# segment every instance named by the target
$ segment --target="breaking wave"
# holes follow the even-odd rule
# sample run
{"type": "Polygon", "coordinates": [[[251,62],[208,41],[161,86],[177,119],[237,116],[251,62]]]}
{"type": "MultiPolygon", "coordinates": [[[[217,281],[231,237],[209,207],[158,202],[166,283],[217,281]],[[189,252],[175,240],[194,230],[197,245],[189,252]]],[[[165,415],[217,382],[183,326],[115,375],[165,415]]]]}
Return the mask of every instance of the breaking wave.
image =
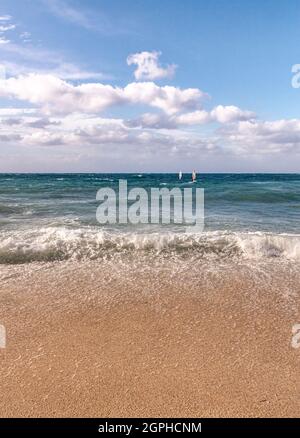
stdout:
{"type": "Polygon", "coordinates": [[[112,232],[104,231],[94,228],[86,228],[72,229],[65,227],[46,227],[36,229],[0,232],[0,264],[7,264],[26,263],[36,261],[49,261],[75,259],[77,260],[102,258],[116,254],[128,254],[142,253],[156,255],[160,254],[175,255],[186,257],[209,258],[238,258],[253,259],[278,258],[300,260],[300,234],[277,234],[257,232],[239,232],[213,231],[201,233],[182,233],[160,232],[154,233],[112,232]]]}

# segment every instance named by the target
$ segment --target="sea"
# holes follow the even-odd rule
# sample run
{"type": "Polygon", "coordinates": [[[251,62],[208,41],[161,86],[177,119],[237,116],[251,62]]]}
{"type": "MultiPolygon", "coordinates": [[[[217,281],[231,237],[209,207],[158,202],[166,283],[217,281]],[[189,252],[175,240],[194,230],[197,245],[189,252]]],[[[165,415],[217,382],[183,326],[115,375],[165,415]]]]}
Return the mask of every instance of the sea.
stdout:
{"type": "Polygon", "coordinates": [[[143,173],[127,174],[88,173],[80,174],[9,174],[0,174],[0,264],[17,264],[71,260],[95,260],[130,255],[134,257],[175,257],[187,260],[254,260],[288,260],[294,262],[300,261],[300,174],[199,174],[195,183],[191,187],[191,174],[183,174],[181,181],[176,174],[143,173]],[[185,227],[177,224],[100,224],[95,217],[99,202],[96,198],[97,190],[108,187],[118,191],[119,180],[127,180],[128,190],[135,187],[144,188],[150,194],[150,188],[203,188],[205,196],[205,224],[203,232],[190,227],[188,234],[185,227]]]}

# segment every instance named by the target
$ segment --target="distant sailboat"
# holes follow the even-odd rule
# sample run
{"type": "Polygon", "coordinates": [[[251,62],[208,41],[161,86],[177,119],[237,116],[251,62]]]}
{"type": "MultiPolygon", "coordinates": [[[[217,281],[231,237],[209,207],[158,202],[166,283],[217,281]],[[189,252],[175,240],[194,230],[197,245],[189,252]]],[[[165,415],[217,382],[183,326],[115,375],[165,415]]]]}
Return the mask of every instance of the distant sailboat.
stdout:
{"type": "Polygon", "coordinates": [[[178,176],[180,181],[182,178],[182,172],[180,171],[178,176]]]}
{"type": "Polygon", "coordinates": [[[196,174],[195,170],[193,170],[192,175],[192,181],[195,182],[196,180],[196,174]]]}

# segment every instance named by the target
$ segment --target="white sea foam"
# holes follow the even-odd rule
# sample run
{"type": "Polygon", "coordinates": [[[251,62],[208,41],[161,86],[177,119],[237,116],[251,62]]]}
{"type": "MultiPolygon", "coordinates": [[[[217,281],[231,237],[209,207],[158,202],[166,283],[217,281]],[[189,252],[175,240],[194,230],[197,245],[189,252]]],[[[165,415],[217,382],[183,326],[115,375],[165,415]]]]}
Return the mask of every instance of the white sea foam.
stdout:
{"type": "Polygon", "coordinates": [[[291,260],[300,260],[300,234],[276,234],[256,232],[254,233],[217,231],[194,234],[189,233],[165,232],[155,232],[151,233],[139,232],[110,232],[91,227],[73,229],[65,227],[45,227],[36,229],[12,231],[4,231],[0,233],[0,263],[21,263],[33,261],[45,261],[71,259],[95,259],[118,253],[145,252],[153,255],[170,253],[174,255],[202,258],[239,258],[250,259],[281,258],[291,260]]]}

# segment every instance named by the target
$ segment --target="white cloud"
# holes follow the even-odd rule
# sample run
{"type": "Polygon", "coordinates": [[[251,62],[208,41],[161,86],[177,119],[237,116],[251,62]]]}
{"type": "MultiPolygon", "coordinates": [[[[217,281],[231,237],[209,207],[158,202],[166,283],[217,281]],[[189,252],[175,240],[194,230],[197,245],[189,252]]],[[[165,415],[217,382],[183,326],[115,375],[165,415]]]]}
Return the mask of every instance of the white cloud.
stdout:
{"type": "Polygon", "coordinates": [[[6,38],[5,33],[8,29],[9,31],[9,26],[0,26],[0,44],[2,45],[10,43],[10,40],[6,38]]]}
{"type": "Polygon", "coordinates": [[[3,15],[1,16],[0,17],[0,21],[8,21],[12,19],[13,18],[9,15],[3,15]]]}
{"type": "Polygon", "coordinates": [[[11,97],[40,106],[46,112],[66,113],[79,111],[86,112],[98,112],[114,104],[122,102],[122,90],[111,86],[98,83],[83,84],[75,86],[54,76],[50,75],[29,74],[29,75],[16,78],[10,78],[5,81],[0,81],[0,95],[11,97]]]}
{"type": "Polygon", "coordinates": [[[164,67],[159,64],[159,59],[161,52],[154,51],[150,52],[145,51],[138,53],[129,55],[127,59],[127,65],[137,65],[134,75],[136,80],[143,80],[150,81],[158,79],[167,78],[173,77],[177,66],[173,64],[164,67]]]}
{"type": "Polygon", "coordinates": [[[17,27],[13,24],[9,24],[11,25],[0,25],[0,32],[4,32],[12,30],[13,30],[17,27]]]}
{"type": "Polygon", "coordinates": [[[123,94],[128,102],[132,103],[149,105],[162,110],[166,113],[171,115],[181,111],[182,111],[199,107],[200,101],[207,95],[200,90],[195,88],[181,89],[177,87],[169,86],[164,86],[162,87],[158,86],[152,82],[143,82],[139,83],[135,82],[127,85],[123,90],[123,94]]]}
{"type": "Polygon", "coordinates": [[[27,31],[23,31],[25,32],[22,32],[19,36],[21,40],[25,43],[30,43],[31,41],[31,33],[27,31]]]}
{"type": "Polygon", "coordinates": [[[244,120],[248,120],[256,117],[254,113],[250,111],[241,110],[241,109],[233,105],[229,106],[218,105],[218,106],[213,109],[211,113],[211,117],[216,121],[220,123],[229,123],[244,120]]]}
{"type": "Polygon", "coordinates": [[[209,123],[216,122],[222,124],[235,123],[242,120],[252,120],[256,117],[253,112],[241,110],[240,108],[232,106],[223,106],[219,105],[211,111],[207,111],[202,109],[190,112],[184,112],[178,115],[161,116],[160,114],[147,113],[136,119],[128,122],[129,126],[136,126],[154,129],[175,129],[179,126],[190,126],[205,125],[209,123]]]}
{"type": "Polygon", "coordinates": [[[11,117],[12,116],[27,115],[36,113],[36,109],[30,108],[0,108],[0,116],[7,116],[11,117]]]}
{"type": "Polygon", "coordinates": [[[196,111],[187,113],[179,115],[176,119],[176,123],[182,125],[200,125],[209,123],[211,121],[211,117],[210,113],[204,110],[198,110],[196,111]]]}
{"type": "Polygon", "coordinates": [[[125,88],[115,87],[98,83],[87,83],[75,86],[54,76],[50,75],[29,74],[25,76],[21,76],[4,80],[0,80],[0,94],[4,97],[10,97],[31,103],[40,106],[46,113],[67,113],[79,111],[88,113],[99,112],[110,106],[124,104],[139,104],[148,105],[162,110],[166,113],[171,115],[178,112],[195,108],[199,105],[199,101],[206,95],[201,90],[197,89],[180,89],[176,87],[168,86],[160,87],[151,82],[137,83],[128,84],[125,88]]]}
{"type": "Polygon", "coordinates": [[[176,117],[176,123],[184,125],[199,125],[206,124],[212,122],[217,122],[223,124],[234,123],[239,121],[255,119],[256,115],[252,111],[243,110],[235,106],[227,106],[219,105],[211,110],[212,111],[199,110],[192,112],[183,114],[176,117]]]}
{"type": "Polygon", "coordinates": [[[15,29],[17,27],[13,24],[9,24],[6,22],[10,21],[12,17],[8,15],[5,15],[0,17],[0,23],[3,22],[4,22],[4,24],[0,24],[0,44],[1,46],[8,45],[10,42],[10,40],[5,36],[6,32],[10,31],[15,29]]]}
{"type": "Polygon", "coordinates": [[[226,141],[236,153],[240,153],[263,154],[271,152],[274,153],[284,153],[290,151],[300,153],[300,119],[282,119],[284,120],[266,121],[241,121],[235,124],[225,126],[220,130],[220,134],[224,141],[226,141]]]}
{"type": "Polygon", "coordinates": [[[0,44],[2,45],[10,43],[10,40],[9,40],[4,37],[0,36],[0,44]]]}
{"type": "Polygon", "coordinates": [[[177,124],[173,117],[168,116],[160,113],[146,113],[135,119],[126,121],[127,126],[131,127],[151,129],[177,129],[177,124]]]}

